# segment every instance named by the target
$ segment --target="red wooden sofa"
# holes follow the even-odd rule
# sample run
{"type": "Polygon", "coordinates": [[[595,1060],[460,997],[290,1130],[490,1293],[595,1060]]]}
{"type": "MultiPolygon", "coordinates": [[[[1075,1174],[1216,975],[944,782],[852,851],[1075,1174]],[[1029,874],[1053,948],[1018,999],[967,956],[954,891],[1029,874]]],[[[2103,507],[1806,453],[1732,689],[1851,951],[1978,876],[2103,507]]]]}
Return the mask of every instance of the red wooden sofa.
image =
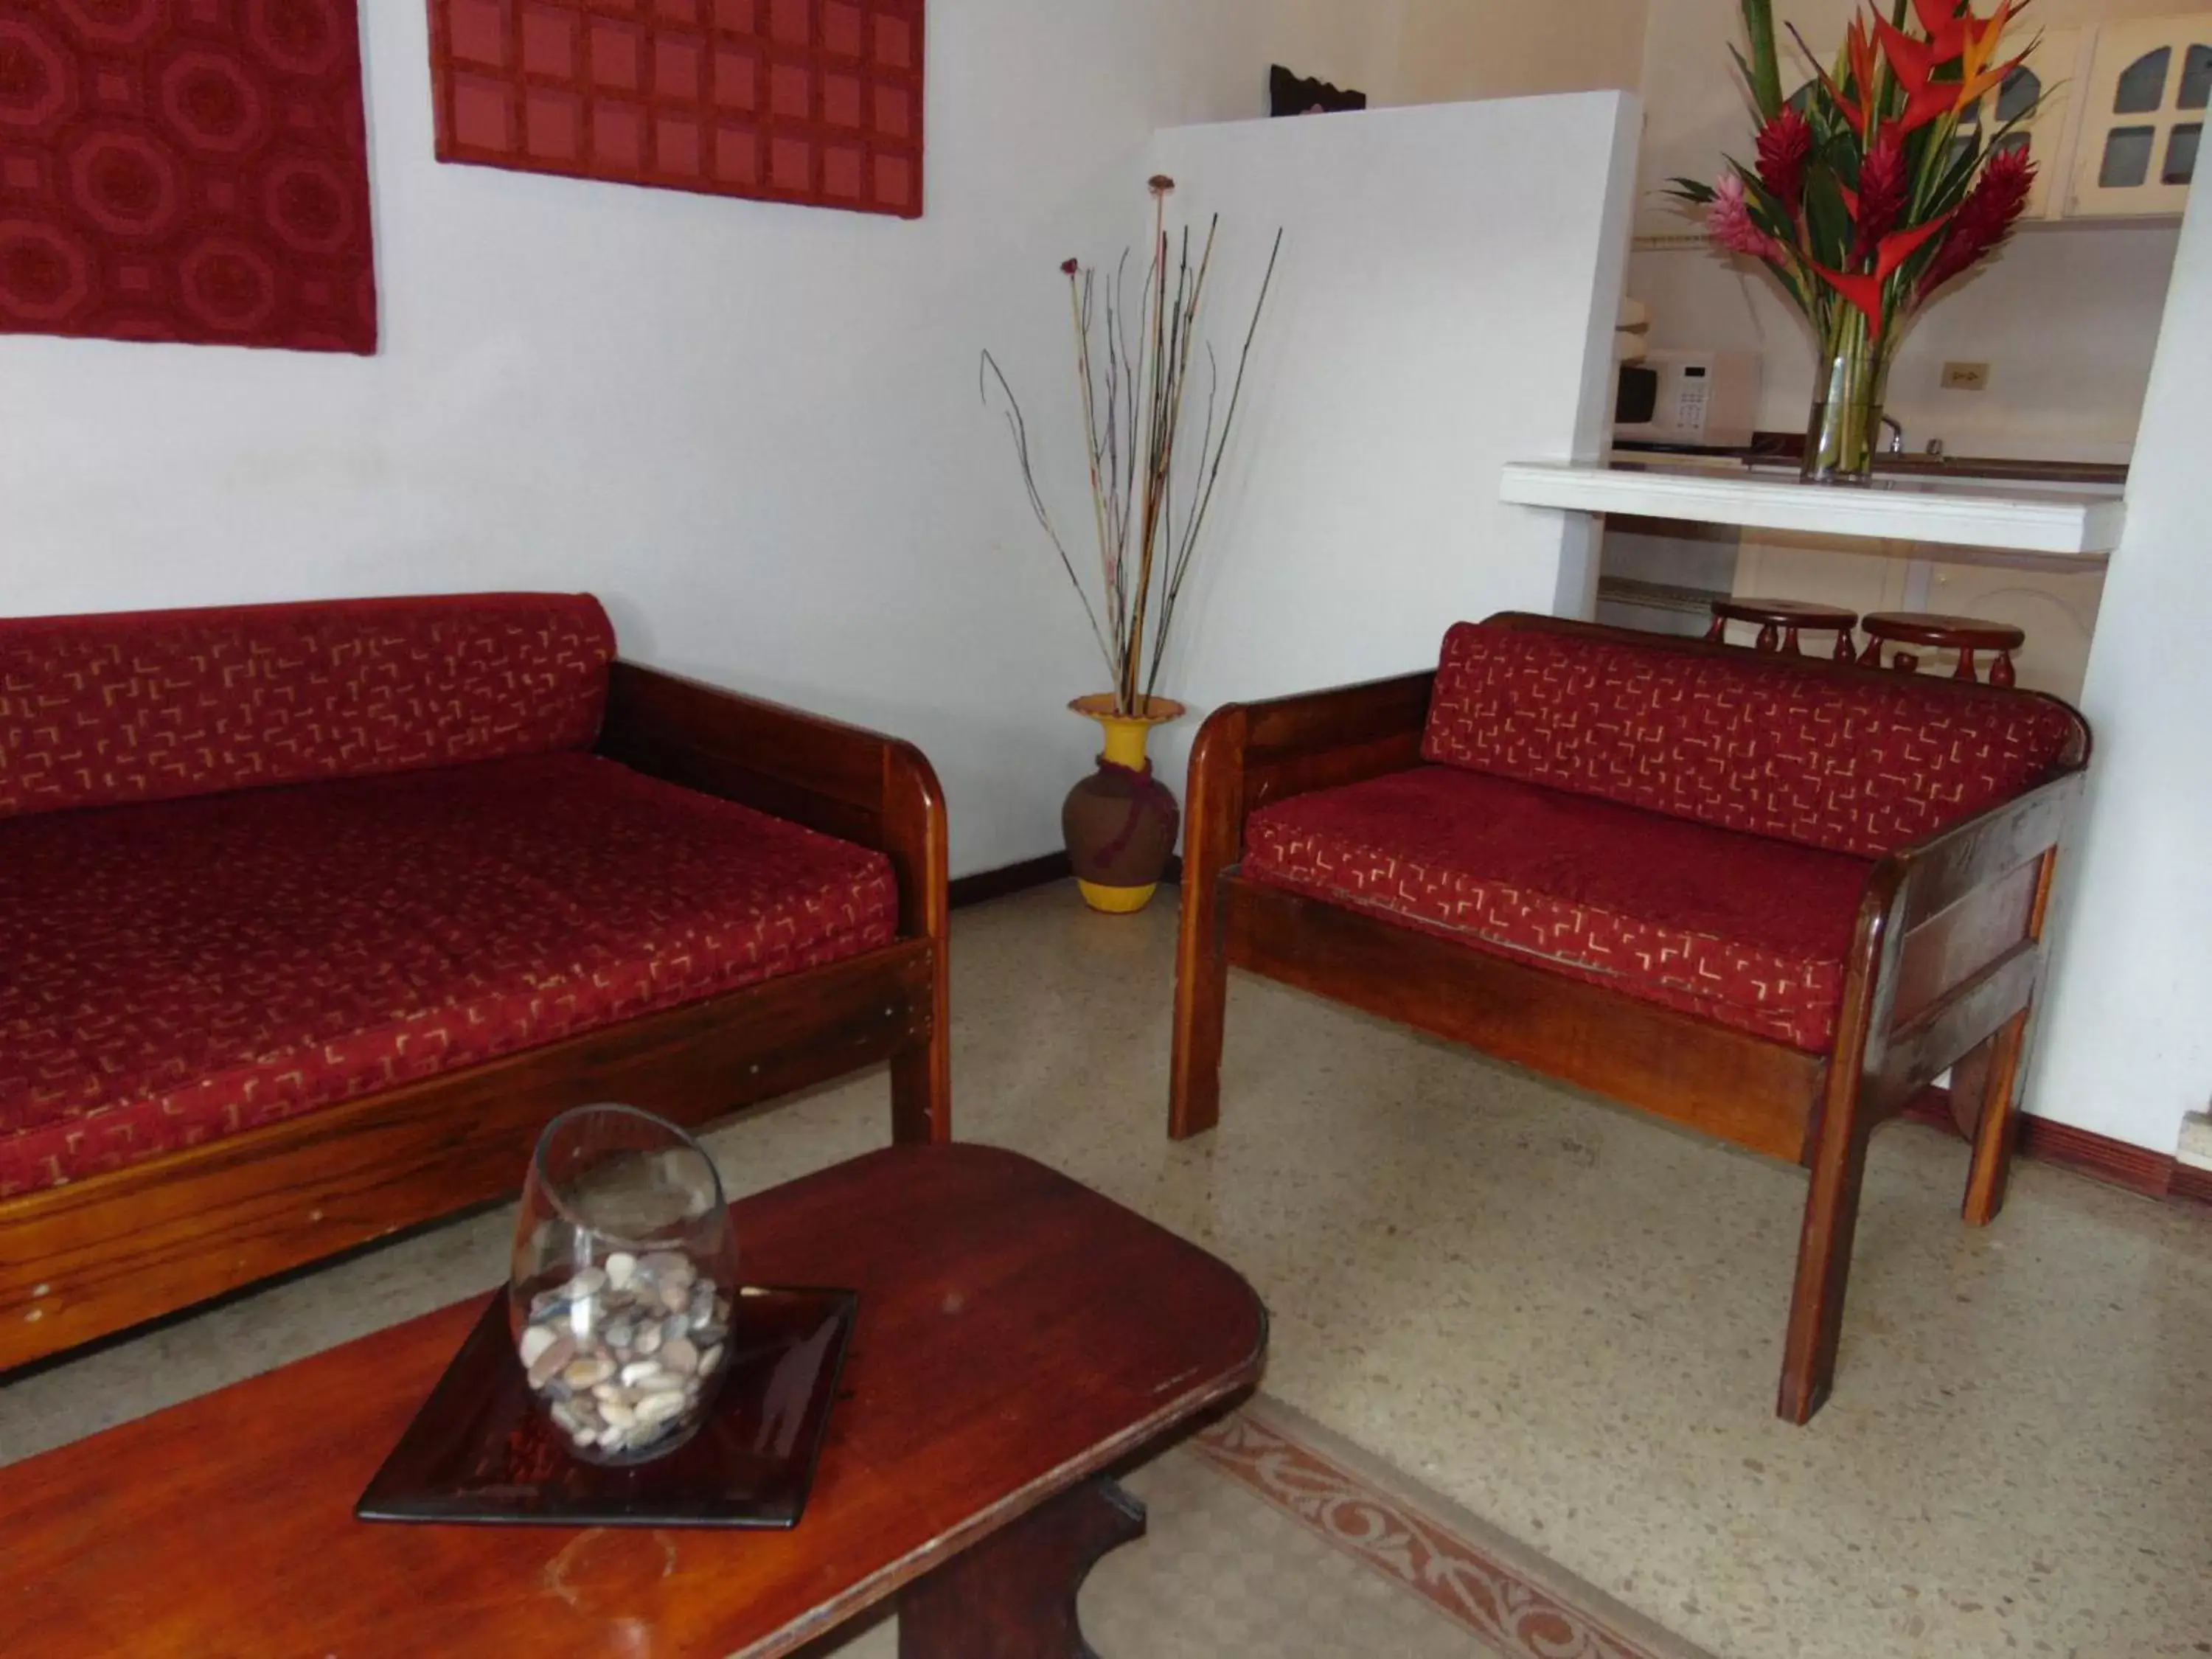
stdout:
{"type": "Polygon", "coordinates": [[[930,765],[910,744],[619,662],[609,619],[590,596],[506,593],[0,622],[0,1370],[514,1189],[541,1124],[570,1104],[621,1099],[691,1123],[888,1059],[896,1139],[948,1137],[945,814],[930,765]]]}
{"type": "Polygon", "coordinates": [[[1828,1395],[1868,1137],[1948,1066],[1955,1110],[1974,1146],[1963,1213],[1981,1225],[2001,1206],[2014,1123],[2019,1055],[2044,960],[2040,936],[2057,844],[2081,782],[2090,733],[2075,710],[2046,697],[1527,616],[1453,628],[1437,672],[1215,711],[1199,734],[1191,763],[1170,1130],[1182,1139],[1217,1122],[1227,969],[1231,963],[1457,1041],[1811,1169],[1778,1401],[1781,1416],[1803,1424],[1828,1395]]]}

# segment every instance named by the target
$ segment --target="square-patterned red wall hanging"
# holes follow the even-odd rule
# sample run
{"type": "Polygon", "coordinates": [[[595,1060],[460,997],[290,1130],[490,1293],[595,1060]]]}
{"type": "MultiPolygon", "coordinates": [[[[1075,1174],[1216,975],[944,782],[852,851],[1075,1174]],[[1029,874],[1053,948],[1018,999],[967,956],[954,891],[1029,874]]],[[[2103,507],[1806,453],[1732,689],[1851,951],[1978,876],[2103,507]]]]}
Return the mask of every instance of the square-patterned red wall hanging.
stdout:
{"type": "Polygon", "coordinates": [[[376,342],[376,307],[356,0],[0,0],[0,331],[373,353],[376,342]]]}
{"type": "Polygon", "coordinates": [[[438,156],[442,160],[682,190],[917,217],[922,210],[923,0],[429,0],[438,156]]]}

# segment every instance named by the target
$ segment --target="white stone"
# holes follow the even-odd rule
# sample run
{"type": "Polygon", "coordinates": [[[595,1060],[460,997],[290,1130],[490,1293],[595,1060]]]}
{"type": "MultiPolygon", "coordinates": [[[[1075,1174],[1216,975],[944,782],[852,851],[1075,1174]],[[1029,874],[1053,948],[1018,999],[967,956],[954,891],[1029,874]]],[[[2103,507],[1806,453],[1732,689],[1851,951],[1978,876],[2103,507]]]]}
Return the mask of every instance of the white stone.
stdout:
{"type": "Polygon", "coordinates": [[[540,1357],[558,1340],[556,1333],[542,1324],[532,1324],[526,1328],[519,1342],[519,1353],[526,1369],[533,1366],[540,1357]]]}
{"type": "Polygon", "coordinates": [[[634,1361],[622,1368],[620,1377],[624,1387],[647,1388],[665,1378],[662,1359],[665,1358],[666,1349],[661,1358],[634,1361]]]}
{"type": "Polygon", "coordinates": [[[643,1396],[635,1407],[635,1421],[641,1426],[661,1423],[673,1419],[685,1410],[688,1401],[684,1393],[677,1391],[650,1393],[643,1396]]]}
{"type": "Polygon", "coordinates": [[[617,1251],[611,1254],[603,1265],[608,1284],[618,1290],[626,1288],[635,1276],[638,1266],[637,1257],[627,1252],[617,1251]]]}

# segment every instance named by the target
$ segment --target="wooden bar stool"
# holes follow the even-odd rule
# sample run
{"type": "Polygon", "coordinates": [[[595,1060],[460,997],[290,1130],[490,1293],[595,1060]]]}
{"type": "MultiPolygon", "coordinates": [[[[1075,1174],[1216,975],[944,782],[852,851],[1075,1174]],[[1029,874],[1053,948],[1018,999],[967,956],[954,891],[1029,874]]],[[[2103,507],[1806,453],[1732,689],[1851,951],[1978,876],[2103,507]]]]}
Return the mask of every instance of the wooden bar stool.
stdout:
{"type": "Polygon", "coordinates": [[[1849,661],[1853,658],[1852,630],[1858,620],[1856,612],[1832,605],[1781,599],[1732,597],[1711,601],[1713,621],[1705,636],[1707,642],[1724,643],[1726,625],[1731,620],[1757,624],[1760,629],[1755,647],[1759,652],[1800,655],[1799,630],[1834,630],[1838,635],[1832,654],[1836,660],[1849,661]]]}
{"type": "MultiPolygon", "coordinates": [[[[1861,623],[1869,639],[1858,659],[1863,666],[1881,666],[1884,645],[1893,642],[1957,650],[1958,659],[1953,678],[1966,681],[1978,681],[1975,652],[1985,650],[1996,653],[1989,672],[1990,684],[2002,687],[2014,686],[2016,678],[2011,653],[2024,645],[2025,631],[2016,627],[1978,618],[1934,613],[1869,613],[1861,623]]],[[[1906,672],[1918,669],[1918,658],[1913,653],[1898,652],[1888,665],[1906,672]]]]}

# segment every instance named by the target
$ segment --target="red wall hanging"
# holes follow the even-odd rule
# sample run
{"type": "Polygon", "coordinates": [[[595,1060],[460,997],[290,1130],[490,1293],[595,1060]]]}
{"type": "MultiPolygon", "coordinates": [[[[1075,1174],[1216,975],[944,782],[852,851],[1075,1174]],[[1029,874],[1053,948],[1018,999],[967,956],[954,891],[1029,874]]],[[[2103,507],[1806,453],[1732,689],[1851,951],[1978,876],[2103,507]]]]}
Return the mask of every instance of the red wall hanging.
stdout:
{"type": "Polygon", "coordinates": [[[356,0],[0,0],[0,331],[371,353],[376,346],[376,313],[356,0]]]}
{"type": "Polygon", "coordinates": [[[922,209],[923,0],[428,0],[439,159],[689,191],[918,217],[922,209]]]}

